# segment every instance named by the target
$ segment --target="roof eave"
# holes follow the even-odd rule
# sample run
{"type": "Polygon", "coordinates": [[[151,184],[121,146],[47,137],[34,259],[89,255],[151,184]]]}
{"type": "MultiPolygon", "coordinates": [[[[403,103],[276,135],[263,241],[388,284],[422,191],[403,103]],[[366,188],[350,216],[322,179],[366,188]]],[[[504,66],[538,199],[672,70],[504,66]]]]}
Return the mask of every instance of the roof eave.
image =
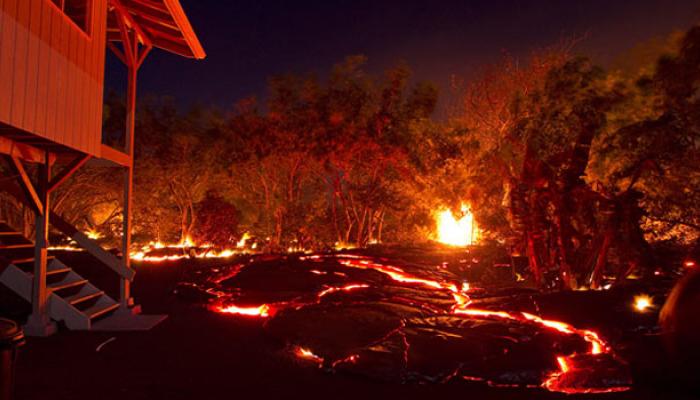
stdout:
{"type": "Polygon", "coordinates": [[[206,54],[185,13],[181,5],[178,0],[163,0],[164,4],[170,13],[174,21],[177,25],[181,32],[185,41],[191,52],[190,54],[183,54],[177,51],[177,54],[187,57],[197,59],[204,59],[206,54]]]}

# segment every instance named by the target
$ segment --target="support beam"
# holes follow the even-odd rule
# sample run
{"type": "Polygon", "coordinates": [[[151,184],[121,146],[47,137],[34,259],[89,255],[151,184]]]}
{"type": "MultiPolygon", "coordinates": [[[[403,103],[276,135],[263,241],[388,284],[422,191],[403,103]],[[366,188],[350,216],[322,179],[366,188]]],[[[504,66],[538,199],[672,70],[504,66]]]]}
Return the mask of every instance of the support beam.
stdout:
{"type": "Polygon", "coordinates": [[[136,34],[138,40],[142,43],[146,45],[151,43],[150,36],[146,34],[143,30],[133,18],[133,17],[126,8],[121,2],[120,0],[109,0],[109,4],[116,12],[117,16],[117,20],[120,26],[120,30],[125,29],[129,29],[133,30],[136,34]],[[122,25],[127,25],[123,27],[122,25]]]}
{"type": "Polygon", "coordinates": [[[103,264],[111,269],[119,275],[121,279],[129,281],[133,280],[135,275],[135,271],[124,267],[124,263],[111,253],[100,247],[98,243],[91,239],[57,214],[50,212],[51,221],[53,226],[60,231],[75,241],[80,247],[84,249],[103,264]]]}
{"type": "Polygon", "coordinates": [[[113,163],[123,167],[131,167],[131,160],[128,155],[123,152],[104,144],[101,144],[101,158],[108,160],[113,163]]]}
{"type": "MultiPolygon", "coordinates": [[[[44,214],[44,208],[41,200],[33,184],[22,163],[17,156],[11,155],[6,156],[11,169],[17,175],[21,188],[29,206],[30,206],[36,214],[44,214]]],[[[42,165],[50,165],[50,162],[46,162],[42,165]]],[[[49,160],[49,158],[45,158],[45,160],[49,160]]]]}
{"type": "Polygon", "coordinates": [[[143,46],[140,51],[137,58],[136,68],[139,69],[145,60],[145,59],[152,49],[152,45],[148,43],[148,45],[143,46]]]}
{"type": "MultiPolygon", "coordinates": [[[[37,213],[35,215],[36,224],[35,232],[34,269],[32,287],[32,312],[25,327],[25,331],[30,335],[35,336],[48,336],[56,331],[56,325],[51,320],[48,313],[48,295],[46,278],[47,274],[47,263],[49,220],[49,212],[37,213]]],[[[51,164],[47,162],[39,165],[38,182],[38,194],[43,210],[48,210],[50,205],[49,203],[50,195],[48,188],[49,179],[51,171],[51,164]]]]}
{"type": "MultiPolygon", "coordinates": [[[[45,163],[45,151],[20,141],[20,140],[28,138],[26,134],[3,134],[0,138],[0,153],[6,154],[11,156],[15,156],[28,162],[41,163],[45,163]]],[[[55,157],[52,153],[50,160],[53,164],[55,157]]]]}
{"type": "Polygon", "coordinates": [[[57,188],[69,178],[88,161],[91,159],[92,155],[84,155],[77,157],[50,181],[48,187],[48,192],[50,193],[57,189],[57,188]]]}
{"type": "MultiPolygon", "coordinates": [[[[133,162],[124,172],[123,220],[122,251],[124,266],[130,269],[131,233],[132,211],[133,205],[132,201],[133,193],[133,162]]],[[[128,73],[126,113],[126,152],[133,161],[134,147],[135,117],[137,78],[138,64],[127,65],[128,73]]],[[[133,306],[133,299],[131,295],[130,281],[122,278],[120,288],[120,300],[122,309],[127,309],[133,306]]]]}
{"type": "MultiPolygon", "coordinates": [[[[103,264],[111,269],[122,278],[130,281],[134,279],[135,273],[134,269],[128,269],[124,268],[123,262],[111,253],[105,250],[94,241],[81,232],[74,226],[65,220],[59,215],[51,211],[49,214],[51,225],[58,230],[75,241],[80,247],[84,249],[103,264]]],[[[0,189],[11,195],[20,202],[26,205],[26,200],[18,187],[17,183],[10,181],[0,181],[0,189]]]]}
{"type": "MultiPolygon", "coordinates": [[[[151,38],[145,35],[139,25],[125,7],[120,0],[109,0],[112,6],[122,40],[123,56],[127,70],[126,120],[125,135],[125,152],[130,162],[124,171],[124,179],[122,250],[122,261],[124,270],[131,270],[129,256],[131,249],[131,229],[133,202],[132,204],[133,190],[133,167],[137,78],[139,68],[152,48],[151,38]],[[141,49],[138,44],[142,44],[141,49]]],[[[120,288],[120,311],[129,312],[135,307],[131,293],[130,280],[122,278],[120,288]]]]}
{"type": "Polygon", "coordinates": [[[122,63],[127,64],[127,60],[126,57],[122,51],[111,41],[107,41],[107,45],[112,52],[122,63]]]}

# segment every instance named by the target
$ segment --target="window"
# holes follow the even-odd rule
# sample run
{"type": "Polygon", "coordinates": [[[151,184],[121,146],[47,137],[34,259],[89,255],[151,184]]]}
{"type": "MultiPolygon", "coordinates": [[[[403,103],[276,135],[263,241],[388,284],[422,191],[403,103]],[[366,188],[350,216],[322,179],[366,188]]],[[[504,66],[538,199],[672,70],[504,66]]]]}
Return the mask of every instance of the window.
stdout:
{"type": "Polygon", "coordinates": [[[89,35],[90,33],[92,9],[92,0],[51,0],[57,7],[63,11],[65,15],[79,27],[84,32],[89,35]]]}

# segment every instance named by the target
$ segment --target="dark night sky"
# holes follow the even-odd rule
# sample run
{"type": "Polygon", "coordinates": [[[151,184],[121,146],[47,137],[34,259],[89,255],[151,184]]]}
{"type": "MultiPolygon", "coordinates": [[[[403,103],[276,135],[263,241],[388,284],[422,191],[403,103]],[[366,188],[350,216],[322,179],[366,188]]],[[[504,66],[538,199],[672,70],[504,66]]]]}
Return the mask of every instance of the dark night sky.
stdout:
{"type": "MultiPolygon", "coordinates": [[[[251,95],[264,96],[268,76],[289,72],[322,74],[347,55],[363,54],[369,57],[368,71],[379,72],[401,61],[407,62],[417,79],[433,81],[443,88],[447,87],[451,75],[467,76],[481,65],[497,60],[504,50],[516,56],[526,54],[532,49],[549,45],[564,37],[587,35],[576,51],[591,56],[596,62],[605,64],[636,44],[700,22],[700,0],[536,0],[531,1],[481,0],[386,1],[376,0],[275,1],[271,0],[180,0],[207,53],[206,60],[196,61],[175,56],[160,50],[152,52],[139,75],[140,94],[153,93],[173,96],[183,105],[196,102],[227,107],[238,99],[251,95]]],[[[108,68],[108,86],[124,88],[111,59],[108,68]]]]}

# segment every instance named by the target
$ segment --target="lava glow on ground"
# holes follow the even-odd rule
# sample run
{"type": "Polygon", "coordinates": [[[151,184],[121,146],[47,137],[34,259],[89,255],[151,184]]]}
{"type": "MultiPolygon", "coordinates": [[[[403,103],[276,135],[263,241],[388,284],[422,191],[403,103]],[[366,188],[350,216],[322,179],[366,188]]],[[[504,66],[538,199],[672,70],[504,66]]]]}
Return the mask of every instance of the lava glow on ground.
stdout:
{"type": "MultiPolygon", "coordinates": [[[[328,370],[356,370],[373,371],[376,360],[389,354],[396,354],[396,370],[404,371],[399,380],[403,382],[425,374],[410,370],[423,368],[414,364],[416,345],[419,350],[423,340],[431,340],[434,332],[456,342],[458,351],[471,351],[469,341],[474,332],[484,333],[485,342],[501,343],[501,336],[491,331],[502,329],[525,332],[510,340],[500,352],[508,351],[509,346],[520,346],[518,337],[550,338],[561,343],[544,347],[552,356],[534,357],[543,359],[540,372],[529,371],[526,379],[512,378],[518,374],[499,373],[480,376],[479,363],[468,359],[461,360],[427,381],[447,382],[458,378],[471,381],[481,381],[492,386],[540,387],[550,391],[569,393],[602,393],[628,390],[630,383],[624,363],[618,360],[611,347],[599,334],[591,330],[577,328],[566,322],[546,319],[529,312],[478,308],[472,304],[473,289],[468,284],[433,275],[424,274],[403,265],[394,265],[387,260],[349,254],[300,256],[293,260],[298,271],[291,271],[290,280],[299,280],[303,288],[281,300],[274,289],[269,293],[276,301],[254,304],[260,295],[259,284],[247,291],[246,286],[259,273],[262,281],[290,266],[280,263],[280,267],[250,264],[215,282],[231,285],[234,294],[221,296],[211,307],[214,311],[244,318],[261,318],[267,328],[290,338],[291,354],[328,370]],[[374,312],[368,305],[388,303],[397,309],[411,307],[411,314],[402,315],[398,323],[388,327],[362,347],[353,346],[351,350],[322,341],[329,335],[314,339],[323,318],[329,318],[341,325],[345,314],[350,315],[360,309],[369,314],[374,312]],[[604,375],[613,375],[600,381],[600,373],[591,373],[597,368],[604,368],[604,375]],[[328,279],[314,286],[307,283],[328,279]],[[311,328],[305,334],[308,323],[311,328]]],[[[457,357],[451,351],[447,357],[457,357]]]]}

